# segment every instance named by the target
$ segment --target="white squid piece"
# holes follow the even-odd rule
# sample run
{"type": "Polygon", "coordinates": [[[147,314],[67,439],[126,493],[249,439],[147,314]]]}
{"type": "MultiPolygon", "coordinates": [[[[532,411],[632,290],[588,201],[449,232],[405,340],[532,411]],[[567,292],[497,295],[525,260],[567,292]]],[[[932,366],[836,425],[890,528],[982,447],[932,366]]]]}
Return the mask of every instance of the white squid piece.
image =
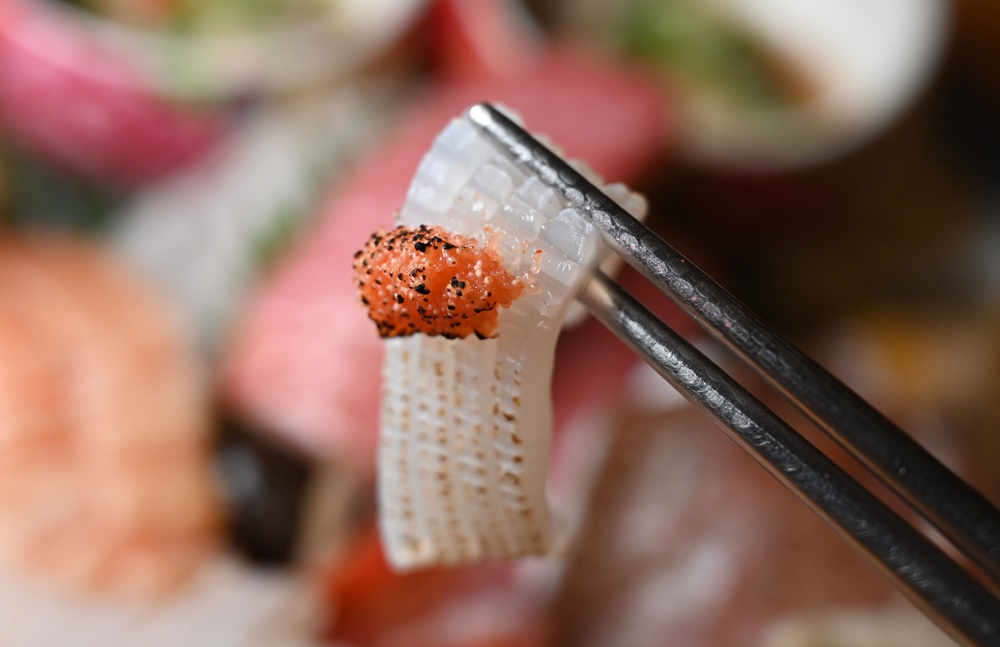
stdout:
{"type": "MultiPolygon", "coordinates": [[[[439,135],[418,168],[396,223],[407,226],[438,226],[496,248],[510,274],[524,277],[528,288],[509,308],[501,309],[496,337],[451,339],[421,334],[386,339],[377,477],[381,533],[389,562],[399,570],[550,553],[556,543],[553,521],[545,492],[552,431],[551,381],[556,340],[574,297],[591,271],[608,254],[595,228],[541,181],[515,167],[465,116],[454,119],[439,135]]],[[[578,169],[632,215],[645,217],[645,199],[620,184],[606,185],[582,164],[578,169]]]]}

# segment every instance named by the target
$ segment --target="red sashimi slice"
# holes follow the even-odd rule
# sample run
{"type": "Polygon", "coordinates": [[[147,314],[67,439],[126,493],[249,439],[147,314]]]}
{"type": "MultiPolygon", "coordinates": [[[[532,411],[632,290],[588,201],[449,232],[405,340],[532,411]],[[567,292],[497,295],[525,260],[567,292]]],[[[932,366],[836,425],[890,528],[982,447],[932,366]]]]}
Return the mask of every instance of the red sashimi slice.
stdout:
{"type": "Polygon", "coordinates": [[[500,102],[519,112],[532,130],[547,135],[564,147],[566,156],[581,158],[610,180],[635,181],[662,155],[668,134],[659,94],[643,80],[612,66],[566,51],[551,52],[520,78],[451,83],[434,88],[411,108],[397,132],[346,177],[324,207],[319,222],[266,284],[247,312],[231,348],[223,376],[223,390],[230,404],[289,442],[322,457],[342,456],[371,470],[375,447],[382,349],[374,327],[359,304],[351,270],[353,255],[377,227],[390,227],[393,212],[402,206],[410,179],[434,137],[449,120],[477,101],[500,102]]]}
{"type": "Polygon", "coordinates": [[[435,568],[404,574],[395,573],[386,562],[377,531],[372,527],[362,532],[328,571],[322,574],[331,605],[337,612],[326,637],[336,643],[381,647],[404,645],[415,647],[539,647],[547,643],[541,609],[545,608],[540,592],[506,564],[494,562],[463,567],[435,568]]]}
{"type": "Polygon", "coordinates": [[[16,0],[0,0],[0,123],[17,143],[51,162],[90,179],[120,187],[128,187],[162,177],[202,158],[221,139],[224,129],[222,120],[191,110],[177,109],[151,91],[149,84],[120,52],[111,51],[43,2],[16,0]]]}
{"type": "Polygon", "coordinates": [[[510,78],[529,69],[542,44],[517,21],[527,19],[517,14],[519,7],[507,0],[436,0],[432,4],[429,14],[429,30],[435,73],[443,78],[459,79],[510,78]]]}

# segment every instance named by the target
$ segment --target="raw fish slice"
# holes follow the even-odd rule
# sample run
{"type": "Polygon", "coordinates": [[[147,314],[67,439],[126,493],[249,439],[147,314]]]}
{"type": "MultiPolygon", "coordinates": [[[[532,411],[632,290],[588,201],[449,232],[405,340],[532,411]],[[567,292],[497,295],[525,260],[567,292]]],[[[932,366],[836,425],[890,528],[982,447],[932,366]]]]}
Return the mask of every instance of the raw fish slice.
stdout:
{"type": "MultiPolygon", "coordinates": [[[[402,569],[441,563],[450,564],[548,553],[554,547],[553,526],[544,490],[552,430],[551,381],[556,340],[574,294],[606,253],[595,228],[554,192],[510,163],[465,117],[453,120],[438,137],[418,168],[397,221],[405,227],[434,226],[478,240],[498,252],[508,272],[525,277],[525,293],[500,311],[497,336],[488,340],[471,336],[459,339],[418,334],[386,340],[379,468],[379,490],[383,537],[389,562],[402,569]]],[[[636,217],[645,215],[645,201],[621,185],[610,185],[605,191],[636,217]]],[[[600,180],[588,169],[580,168],[598,184],[600,180]]]]}
{"type": "MultiPolygon", "coordinates": [[[[671,643],[693,647],[853,645],[925,645],[923,641],[901,641],[865,631],[851,636],[821,628],[824,614],[842,614],[854,620],[879,617],[867,627],[892,627],[895,619],[909,616],[914,625],[924,627],[927,645],[950,644],[940,631],[932,628],[880,572],[715,427],[712,421],[694,409],[645,364],[630,378],[634,393],[643,395],[641,402],[628,404],[617,428],[608,430],[612,442],[590,494],[588,509],[573,555],[568,559],[553,607],[553,644],[575,647],[659,646],[668,635],[671,643]]],[[[783,417],[796,415],[789,404],[773,394],[765,402],[783,417]]],[[[824,438],[828,455],[838,451],[824,438]]],[[[754,378],[742,372],[743,384],[754,378]]]]}
{"type": "Polygon", "coordinates": [[[112,51],[72,21],[67,21],[60,8],[46,3],[5,0],[0,3],[0,122],[11,139],[48,161],[92,181],[115,188],[131,188],[160,179],[205,159],[224,139],[228,126],[224,118],[190,109],[180,109],[156,94],[134,61],[118,51],[112,51]]]}
{"type": "Polygon", "coordinates": [[[412,647],[452,646],[473,647],[540,647],[551,644],[546,635],[550,587],[520,575],[510,564],[484,563],[458,568],[435,568],[400,574],[393,571],[385,561],[375,526],[365,529],[349,544],[326,575],[328,595],[337,612],[325,637],[338,645],[406,645],[412,647]]]}
{"type": "Polygon", "coordinates": [[[193,359],[157,298],[96,247],[78,240],[47,236],[18,241],[0,240],[0,368],[0,567],[87,589],[132,594],[160,594],[184,580],[217,549],[220,517],[209,466],[208,409],[193,359]]]}

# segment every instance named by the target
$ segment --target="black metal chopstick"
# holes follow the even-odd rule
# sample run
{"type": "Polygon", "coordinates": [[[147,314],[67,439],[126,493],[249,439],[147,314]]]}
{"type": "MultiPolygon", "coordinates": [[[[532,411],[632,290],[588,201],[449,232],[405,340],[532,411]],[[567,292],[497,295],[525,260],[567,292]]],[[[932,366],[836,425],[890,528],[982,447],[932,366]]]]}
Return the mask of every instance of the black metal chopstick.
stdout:
{"type": "MultiPolygon", "coordinates": [[[[789,343],[689,261],[619,207],[560,158],[499,111],[486,103],[470,108],[468,117],[514,161],[562,194],[601,230],[605,240],[618,254],[644,274],[714,336],[735,351],[810,418],[935,526],[989,575],[1000,583],[1000,511],[856,394],[789,343]]],[[[630,343],[643,357],[707,411],[776,475],[871,556],[934,618],[955,636],[971,644],[1000,645],[1000,602],[969,575],[758,403],[751,405],[741,388],[699,356],[683,350],[688,362],[683,372],[695,382],[678,381],[677,366],[663,365],[658,358],[674,357],[683,342],[609,281],[597,276],[583,299],[604,323],[630,343]],[[724,391],[709,387],[708,376],[714,384],[726,384],[724,391]],[[750,420],[756,432],[739,426],[750,420]]]]}
{"type": "Polygon", "coordinates": [[[924,612],[958,640],[976,645],[1000,645],[1000,602],[940,551],[730,377],[605,276],[596,275],[580,299],[601,322],[623,339],[664,377],[717,422],[739,444],[821,516],[840,531],[875,562],[924,612]]]}

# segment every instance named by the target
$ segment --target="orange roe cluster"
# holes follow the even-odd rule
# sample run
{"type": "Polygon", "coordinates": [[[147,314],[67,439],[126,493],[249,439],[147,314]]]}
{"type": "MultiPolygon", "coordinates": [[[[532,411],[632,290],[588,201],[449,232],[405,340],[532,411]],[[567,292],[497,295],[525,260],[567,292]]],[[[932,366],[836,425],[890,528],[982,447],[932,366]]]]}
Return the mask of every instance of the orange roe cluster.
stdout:
{"type": "Polygon", "coordinates": [[[375,322],[381,337],[405,336],[419,333],[455,338],[463,338],[474,334],[481,339],[497,336],[498,308],[507,307],[522,293],[523,285],[521,280],[507,272],[497,252],[479,244],[475,239],[447,232],[440,228],[420,225],[416,230],[400,226],[388,232],[381,230],[375,233],[362,250],[354,255],[354,270],[362,301],[369,308],[369,317],[375,322]]]}

